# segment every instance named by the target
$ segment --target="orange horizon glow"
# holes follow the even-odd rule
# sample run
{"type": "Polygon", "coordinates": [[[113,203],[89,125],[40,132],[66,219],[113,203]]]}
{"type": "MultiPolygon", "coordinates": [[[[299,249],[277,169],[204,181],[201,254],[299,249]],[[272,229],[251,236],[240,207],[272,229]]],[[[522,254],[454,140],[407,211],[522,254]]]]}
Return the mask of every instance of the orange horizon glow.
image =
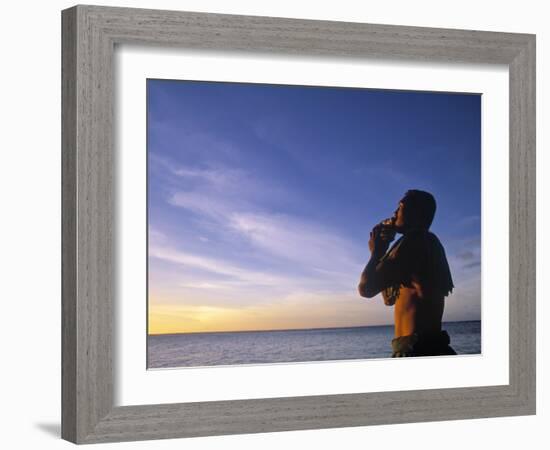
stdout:
{"type": "Polygon", "coordinates": [[[156,303],[150,302],[148,314],[148,335],[154,335],[211,332],[228,332],[309,329],[322,328],[335,328],[386,325],[391,324],[391,315],[389,310],[383,316],[375,311],[369,314],[374,303],[362,302],[352,298],[331,299],[327,296],[320,299],[307,298],[301,301],[271,303],[264,305],[259,305],[240,307],[233,307],[194,305],[181,305],[170,303],[156,303]],[[335,306],[343,307],[340,314],[335,314],[335,306]]]}

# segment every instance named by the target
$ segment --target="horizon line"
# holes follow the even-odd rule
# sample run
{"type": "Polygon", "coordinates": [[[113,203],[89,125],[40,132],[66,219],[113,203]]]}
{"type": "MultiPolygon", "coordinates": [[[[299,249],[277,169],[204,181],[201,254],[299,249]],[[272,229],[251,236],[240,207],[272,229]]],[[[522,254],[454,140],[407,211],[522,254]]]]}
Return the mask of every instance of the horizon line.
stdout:
{"type": "MultiPolygon", "coordinates": [[[[299,331],[324,330],[358,328],[362,328],[385,327],[394,325],[392,322],[387,324],[371,325],[345,326],[335,327],[323,327],[301,328],[292,328],[270,329],[235,330],[215,331],[197,331],[185,332],[163,333],[146,333],[148,337],[151,336],[164,336],[171,335],[194,334],[221,333],[236,333],[269,332],[299,331]]],[[[443,321],[442,324],[449,323],[482,321],[479,319],[469,319],[467,320],[457,320],[443,321]]]]}

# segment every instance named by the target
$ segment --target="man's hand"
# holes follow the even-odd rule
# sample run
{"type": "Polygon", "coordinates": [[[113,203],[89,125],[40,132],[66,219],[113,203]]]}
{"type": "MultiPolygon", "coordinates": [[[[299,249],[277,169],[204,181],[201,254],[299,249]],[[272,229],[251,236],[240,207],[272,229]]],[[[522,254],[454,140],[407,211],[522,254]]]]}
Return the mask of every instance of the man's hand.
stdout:
{"type": "Polygon", "coordinates": [[[385,254],[391,242],[395,237],[395,232],[382,224],[379,224],[374,227],[370,233],[369,246],[371,253],[375,253],[381,255],[385,254]]]}

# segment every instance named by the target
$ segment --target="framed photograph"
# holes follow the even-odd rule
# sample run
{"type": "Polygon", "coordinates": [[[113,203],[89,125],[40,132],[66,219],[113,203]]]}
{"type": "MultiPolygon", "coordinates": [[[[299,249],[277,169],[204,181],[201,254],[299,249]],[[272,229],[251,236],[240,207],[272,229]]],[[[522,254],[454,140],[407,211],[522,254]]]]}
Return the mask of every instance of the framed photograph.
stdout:
{"type": "Polygon", "coordinates": [[[531,414],[535,413],[535,43],[534,35],[87,6],[76,6],[63,12],[63,205],[62,436],[75,444],[263,432],[531,414]]]}

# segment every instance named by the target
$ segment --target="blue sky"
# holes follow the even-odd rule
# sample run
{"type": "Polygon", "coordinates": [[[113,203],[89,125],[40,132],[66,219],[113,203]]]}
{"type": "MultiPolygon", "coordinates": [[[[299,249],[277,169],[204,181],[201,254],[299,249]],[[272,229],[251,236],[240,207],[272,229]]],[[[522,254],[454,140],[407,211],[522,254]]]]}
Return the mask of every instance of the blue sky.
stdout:
{"type": "Polygon", "coordinates": [[[480,319],[481,98],[477,95],[337,88],[155,80],[147,80],[148,110],[149,329],[150,333],[252,329],[275,329],[392,324],[393,312],[378,297],[370,300],[359,297],[356,290],[359,275],[369,258],[368,239],[370,229],[382,219],[390,216],[406,189],[424,189],[433,193],[439,206],[431,229],[439,236],[446,249],[456,287],[446,304],[445,320],[480,319]]]}

